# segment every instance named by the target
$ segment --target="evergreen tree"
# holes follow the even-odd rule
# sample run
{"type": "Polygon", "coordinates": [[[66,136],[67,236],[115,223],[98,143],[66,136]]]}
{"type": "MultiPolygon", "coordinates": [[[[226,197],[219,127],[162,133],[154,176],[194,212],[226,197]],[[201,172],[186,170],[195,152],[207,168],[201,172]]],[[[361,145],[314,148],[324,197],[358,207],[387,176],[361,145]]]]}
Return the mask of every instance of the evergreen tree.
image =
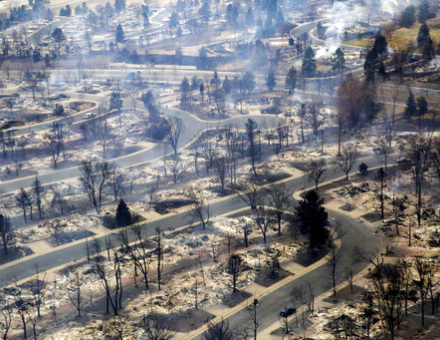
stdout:
{"type": "Polygon", "coordinates": [[[123,199],[120,199],[116,212],[116,226],[119,227],[124,227],[132,224],[132,218],[131,213],[128,207],[124,201],[123,199]]]}
{"type": "Polygon", "coordinates": [[[317,69],[315,57],[315,53],[311,47],[309,46],[306,51],[303,58],[302,65],[302,69],[301,73],[306,77],[311,77],[315,75],[317,69]]]}
{"type": "Polygon", "coordinates": [[[109,2],[107,2],[105,6],[104,12],[107,17],[109,17],[113,15],[114,13],[112,12],[114,12],[112,7],[111,6],[109,2]]]}
{"type": "Polygon", "coordinates": [[[51,35],[51,36],[54,40],[54,41],[60,45],[66,38],[61,28],[55,28],[51,35]]]}
{"type": "Polygon", "coordinates": [[[247,26],[250,27],[254,26],[255,21],[254,20],[254,15],[251,7],[249,7],[246,13],[245,21],[247,26]]]}
{"type": "Polygon", "coordinates": [[[205,22],[208,22],[211,16],[210,1],[211,0],[204,0],[204,2],[202,6],[199,11],[199,13],[202,17],[205,22]]]}
{"type": "Polygon", "coordinates": [[[417,112],[420,117],[421,117],[428,113],[428,103],[425,97],[423,96],[417,98],[417,104],[418,112],[417,112]]]}
{"type": "Polygon", "coordinates": [[[232,26],[232,27],[236,27],[238,24],[238,18],[239,14],[237,6],[233,4],[229,4],[226,9],[226,18],[228,22],[228,24],[232,26]]]}
{"type": "Polygon", "coordinates": [[[181,47],[178,47],[175,52],[175,64],[180,65],[182,64],[183,54],[181,47]]]}
{"type": "Polygon", "coordinates": [[[430,32],[430,30],[427,24],[425,23],[424,23],[420,26],[417,39],[417,44],[418,48],[421,48],[425,43],[431,39],[430,32]]]}
{"type": "Polygon", "coordinates": [[[404,115],[410,122],[412,117],[417,115],[417,105],[413,92],[410,90],[408,98],[406,102],[406,106],[405,108],[404,115]]]}
{"type": "Polygon", "coordinates": [[[181,97],[181,104],[183,105],[188,103],[190,90],[190,84],[187,77],[184,77],[180,85],[181,97]]]}
{"type": "Polygon", "coordinates": [[[271,37],[275,35],[276,31],[273,25],[272,18],[269,16],[268,16],[266,21],[262,32],[262,36],[266,38],[271,37]]]}
{"type": "Polygon", "coordinates": [[[317,25],[317,33],[319,38],[322,39],[324,38],[325,34],[326,31],[321,22],[320,20],[317,25]]]}
{"type": "Polygon", "coordinates": [[[146,5],[142,4],[141,6],[142,12],[147,13],[145,14],[150,15],[151,13],[150,14],[150,9],[148,5],[146,5]]]}
{"type": "Polygon", "coordinates": [[[53,109],[53,114],[57,116],[62,116],[64,113],[64,109],[63,105],[59,104],[56,104],[54,110],[53,109]]]}
{"type": "Polygon", "coordinates": [[[109,109],[111,110],[115,110],[119,111],[122,109],[123,105],[123,99],[121,98],[121,94],[118,92],[113,92],[111,93],[109,109]]]}
{"type": "Polygon", "coordinates": [[[429,38],[423,45],[421,49],[422,55],[423,60],[428,61],[432,60],[435,56],[434,44],[431,38],[429,38]]]}
{"type": "Polygon", "coordinates": [[[267,60],[268,60],[266,52],[266,48],[263,41],[259,39],[257,39],[253,50],[253,58],[255,63],[260,66],[266,64],[267,60]]]}
{"type": "Polygon", "coordinates": [[[150,89],[150,91],[142,93],[140,99],[143,103],[145,108],[149,108],[152,105],[154,105],[154,97],[152,92],[150,89]]]}
{"type": "Polygon", "coordinates": [[[364,65],[364,71],[365,79],[367,83],[374,83],[375,81],[375,72],[378,60],[378,57],[377,52],[374,48],[368,52],[366,58],[364,65]]]}
{"type": "Polygon", "coordinates": [[[271,69],[268,74],[266,80],[266,84],[269,90],[269,91],[273,91],[276,85],[276,79],[274,71],[271,69]]]}
{"type": "Polygon", "coordinates": [[[177,13],[175,12],[174,11],[171,15],[169,23],[169,28],[174,29],[172,28],[176,28],[179,24],[179,17],[177,13]]]}
{"type": "Polygon", "coordinates": [[[255,87],[255,77],[253,73],[249,71],[247,71],[243,77],[242,80],[243,86],[245,90],[249,93],[253,91],[255,87]]]}
{"type": "Polygon", "coordinates": [[[117,43],[122,43],[125,39],[125,34],[123,29],[121,25],[122,24],[118,24],[117,28],[116,29],[115,38],[117,43]]]}
{"type": "Polygon", "coordinates": [[[51,60],[49,54],[46,53],[44,57],[44,59],[46,67],[50,67],[51,63],[51,60]]]}
{"type": "Polygon", "coordinates": [[[406,7],[402,13],[400,18],[400,22],[399,23],[401,27],[405,27],[410,28],[415,22],[416,21],[415,16],[415,7],[411,5],[411,6],[406,7]]]}
{"type": "Polygon", "coordinates": [[[376,103],[375,98],[374,91],[372,87],[372,85],[366,87],[365,92],[365,104],[364,109],[363,109],[366,122],[371,123],[373,122],[377,115],[380,111],[380,106],[376,103]]]}
{"type": "Polygon", "coordinates": [[[115,0],[115,4],[114,7],[116,11],[117,12],[119,13],[120,12],[124,10],[125,10],[126,6],[126,4],[125,0],[115,0]]]}
{"type": "Polygon", "coordinates": [[[199,60],[197,65],[197,69],[206,70],[210,68],[211,66],[211,65],[207,52],[206,48],[202,47],[199,52],[199,60]]]}
{"type": "Polygon", "coordinates": [[[267,0],[266,2],[266,6],[267,16],[271,18],[272,19],[274,19],[276,14],[278,10],[278,0],[267,0]]]}
{"type": "Polygon", "coordinates": [[[249,118],[245,124],[246,133],[248,140],[249,145],[248,147],[248,151],[250,158],[252,169],[255,175],[256,177],[257,175],[256,168],[257,152],[257,148],[255,140],[255,137],[257,133],[258,127],[257,123],[252,119],[249,118]]]}
{"type": "Polygon", "coordinates": [[[430,61],[435,55],[434,45],[432,39],[431,40],[430,30],[427,24],[425,23],[424,23],[420,26],[417,39],[417,44],[419,49],[421,50],[423,59],[426,61],[430,61]]]}
{"type": "Polygon", "coordinates": [[[222,85],[222,88],[225,94],[226,95],[230,94],[232,90],[232,83],[228,77],[229,76],[225,76],[225,78],[222,85]]]}
{"type": "Polygon", "coordinates": [[[289,90],[289,93],[293,93],[295,91],[297,83],[297,72],[295,68],[295,67],[292,66],[289,70],[286,76],[286,85],[289,90]]]}
{"type": "Polygon", "coordinates": [[[380,32],[376,35],[373,47],[375,50],[379,58],[380,57],[384,57],[387,55],[388,51],[388,44],[386,39],[380,32]]]}
{"type": "Polygon", "coordinates": [[[201,82],[199,90],[200,95],[202,99],[202,103],[204,100],[204,86],[203,82],[201,82]]]}
{"type": "Polygon", "coordinates": [[[33,61],[36,63],[40,61],[41,59],[41,50],[37,48],[35,49],[34,50],[32,56],[33,61]]]}
{"type": "Polygon", "coordinates": [[[424,23],[429,19],[433,18],[437,15],[432,11],[431,11],[429,2],[426,0],[422,0],[419,5],[418,12],[418,19],[420,23],[424,23]]]}
{"type": "Polygon", "coordinates": [[[325,244],[328,238],[329,234],[326,228],[329,224],[328,219],[328,215],[323,206],[324,201],[315,190],[313,190],[306,193],[303,200],[299,201],[299,205],[295,209],[301,232],[305,235],[309,235],[311,248],[319,247],[325,244]]]}
{"type": "Polygon", "coordinates": [[[148,28],[146,27],[150,26],[150,22],[148,13],[144,11],[143,10],[142,14],[144,26],[144,28],[148,28]]]}
{"type": "Polygon", "coordinates": [[[198,90],[200,86],[201,80],[194,75],[191,80],[191,84],[190,87],[191,91],[193,91],[198,90]]]}
{"type": "Polygon", "coordinates": [[[61,9],[60,12],[60,16],[66,16],[70,17],[72,13],[71,7],[68,5],[66,5],[66,7],[61,9]]]}
{"type": "Polygon", "coordinates": [[[295,42],[293,38],[291,36],[288,41],[289,45],[289,46],[293,47],[295,44],[295,42]]]}
{"type": "Polygon", "coordinates": [[[211,84],[212,85],[219,86],[221,82],[220,78],[217,71],[214,71],[214,73],[213,77],[210,82],[211,84]]]}
{"type": "Polygon", "coordinates": [[[343,72],[345,68],[345,55],[341,48],[338,48],[335,53],[334,57],[332,60],[333,63],[332,70],[338,72],[343,72]]]}

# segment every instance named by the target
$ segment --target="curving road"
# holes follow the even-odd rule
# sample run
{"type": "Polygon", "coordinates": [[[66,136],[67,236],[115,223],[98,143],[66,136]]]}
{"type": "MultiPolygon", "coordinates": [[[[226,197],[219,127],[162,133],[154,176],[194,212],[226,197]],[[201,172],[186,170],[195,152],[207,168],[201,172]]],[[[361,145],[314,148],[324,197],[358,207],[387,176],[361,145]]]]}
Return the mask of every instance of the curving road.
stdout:
{"type": "MultiPolygon", "coordinates": [[[[168,117],[178,117],[182,119],[183,125],[183,130],[179,140],[179,151],[193,140],[198,134],[207,129],[214,129],[219,127],[236,126],[242,128],[247,119],[252,118],[258,123],[265,121],[271,122],[276,125],[284,120],[273,116],[246,116],[234,118],[218,122],[202,121],[184,111],[170,108],[164,108],[163,114],[168,117]]],[[[163,145],[160,143],[151,149],[141,151],[113,159],[108,160],[121,167],[129,167],[145,163],[163,157],[163,145]]],[[[79,168],[77,166],[69,168],[51,171],[47,173],[39,174],[39,178],[44,185],[76,178],[80,176],[79,168]]],[[[19,178],[8,181],[0,182],[0,192],[4,193],[30,187],[36,176],[27,176],[29,177],[19,178]]]]}
{"type": "MultiPolygon", "coordinates": [[[[330,212],[331,217],[341,222],[343,232],[341,239],[342,243],[338,255],[340,259],[338,264],[339,282],[344,281],[343,274],[349,266],[353,266],[355,273],[360,272],[366,264],[352,263],[354,246],[358,246],[368,252],[375,252],[380,245],[380,241],[367,226],[358,220],[336,212],[330,212]]],[[[304,284],[311,284],[316,295],[328,290],[330,281],[327,277],[328,269],[321,266],[260,299],[258,308],[259,314],[258,321],[260,325],[258,331],[262,331],[278,320],[278,312],[289,303],[291,289],[304,284]]],[[[86,254],[85,243],[83,242],[43,255],[28,259],[18,264],[14,264],[0,268],[0,286],[11,284],[34,274],[37,264],[41,272],[77,260],[84,258],[86,254]]],[[[229,125],[242,125],[249,117],[241,117],[222,122],[204,122],[183,111],[166,108],[163,113],[168,117],[180,117],[186,125],[180,141],[180,148],[189,143],[197,134],[206,129],[229,125]]],[[[186,212],[164,217],[157,221],[147,223],[143,226],[147,235],[152,236],[156,228],[163,230],[180,227],[189,224],[194,219],[186,212]]],[[[128,167],[157,159],[163,156],[163,147],[158,145],[152,149],[125,156],[114,160],[119,166],[128,167]]],[[[40,175],[40,180],[45,184],[56,182],[78,177],[79,173],[77,166],[72,168],[63,169],[40,175]]],[[[211,205],[213,216],[230,212],[246,206],[240,198],[233,197],[211,205]]],[[[0,183],[0,191],[5,192],[13,191],[30,185],[34,178],[28,177],[0,183]]],[[[231,328],[241,328],[248,317],[246,310],[241,310],[228,318],[231,328]]],[[[304,184],[304,178],[298,178],[287,181],[286,185],[291,193],[300,189],[304,184]]],[[[365,162],[371,167],[379,165],[382,160],[374,156],[368,156],[357,163],[365,162]]],[[[339,177],[341,173],[337,168],[331,168],[327,175],[327,180],[339,177]]],[[[256,116],[256,120],[273,120],[274,124],[282,120],[280,118],[256,116]]],[[[302,25],[297,29],[297,33],[315,26],[316,23],[302,25]]],[[[103,72],[96,77],[108,77],[109,72],[122,74],[121,70],[103,72]]]]}
{"type": "MultiPolygon", "coordinates": [[[[331,266],[328,264],[324,264],[277,289],[259,299],[257,310],[258,333],[262,332],[273,324],[279,321],[279,313],[284,307],[292,305],[292,291],[297,288],[312,286],[313,294],[317,297],[331,289],[331,266]]],[[[376,254],[381,247],[381,241],[380,237],[374,234],[370,228],[358,220],[341,213],[330,211],[328,216],[339,221],[341,225],[340,229],[343,233],[341,239],[341,247],[337,255],[337,285],[346,280],[345,275],[349,270],[353,270],[354,276],[366,268],[366,264],[353,261],[355,248],[357,247],[371,254],[376,254]]],[[[238,330],[247,327],[253,330],[253,325],[246,325],[250,320],[249,311],[245,308],[225,319],[229,322],[231,330],[238,330]]],[[[202,334],[191,339],[202,339],[202,334]]],[[[297,300],[295,303],[297,308],[301,307],[297,300]]]]}
{"type": "MultiPolygon", "coordinates": [[[[344,281],[344,272],[352,265],[356,274],[365,268],[365,264],[353,263],[353,248],[358,246],[365,251],[375,253],[380,245],[380,241],[367,226],[358,220],[336,212],[330,212],[330,217],[341,222],[341,247],[338,253],[339,260],[338,265],[338,282],[344,281]]],[[[319,267],[260,299],[258,321],[260,325],[258,332],[262,331],[278,320],[278,313],[290,300],[290,293],[293,288],[305,284],[311,284],[316,296],[329,289],[330,280],[328,278],[329,269],[325,267],[319,267]]],[[[32,258],[18,264],[13,264],[0,269],[0,287],[11,284],[18,280],[24,279],[34,274],[37,264],[40,271],[45,271],[58,266],[82,259],[86,256],[86,247],[84,242],[43,255],[32,258]]],[[[165,230],[176,228],[192,223],[193,219],[189,212],[185,212],[165,217],[156,221],[144,224],[145,235],[153,236],[156,229],[165,230]]],[[[211,204],[212,216],[224,214],[247,206],[240,198],[234,196],[226,200],[211,204]]],[[[242,310],[227,318],[232,328],[241,328],[248,317],[247,310],[242,310]]],[[[286,186],[291,193],[300,189],[305,184],[302,177],[286,181],[286,186]]],[[[373,155],[359,160],[355,167],[361,162],[366,162],[371,167],[380,165],[381,161],[373,155]]],[[[336,168],[330,168],[326,179],[330,180],[341,176],[340,170],[336,168]]],[[[109,237],[117,244],[117,240],[114,234],[109,237]]],[[[103,244],[104,236],[97,239],[103,244]]],[[[130,239],[134,239],[130,232],[130,239]]]]}
{"type": "MultiPolygon", "coordinates": [[[[245,116],[219,122],[205,121],[201,121],[190,114],[183,111],[169,108],[163,108],[164,116],[171,117],[181,117],[185,127],[182,134],[180,142],[180,146],[186,146],[197,134],[206,129],[232,125],[243,127],[244,123],[249,117],[245,116]]],[[[114,159],[108,159],[123,167],[128,167],[154,160],[163,156],[163,148],[160,144],[151,149],[139,152],[114,159]]],[[[79,172],[77,167],[51,171],[47,173],[39,175],[43,183],[47,184],[74,178],[79,176],[79,172]]],[[[208,77],[212,76],[212,72],[206,71],[176,70],[178,71],[161,69],[157,70],[153,70],[153,74],[161,75],[170,79],[178,79],[184,76],[190,76],[195,74],[199,76],[208,77]]],[[[35,176],[29,176],[8,181],[0,182],[0,192],[6,192],[13,191],[30,186],[35,176]]],[[[416,95],[428,95],[428,102],[432,105],[437,106],[439,102],[437,98],[439,91],[428,89],[418,88],[414,88],[412,92],[416,95]]],[[[107,70],[102,72],[98,75],[94,75],[94,79],[108,78],[110,75],[115,78],[124,79],[129,71],[126,70],[107,70]]],[[[29,133],[31,131],[39,131],[51,128],[53,122],[47,122],[36,126],[26,127],[18,130],[17,134],[29,133]]],[[[283,120],[272,116],[253,116],[252,118],[260,122],[263,120],[270,121],[274,126],[283,120]]],[[[99,102],[100,96],[84,94],[77,94],[71,93],[72,98],[76,97],[90,101],[99,102]]],[[[98,107],[74,116],[63,118],[75,122],[85,119],[84,118],[85,114],[89,112],[97,112],[98,107]]],[[[401,89],[402,96],[397,99],[397,104],[404,105],[406,101],[406,90],[401,89]]],[[[305,97],[310,96],[315,97],[319,94],[309,92],[299,94],[305,97]]],[[[393,86],[384,86],[384,89],[391,94],[393,90],[393,86]]],[[[232,72],[219,72],[220,76],[230,75],[235,74],[232,72]]],[[[278,89],[283,87],[281,80],[279,78],[278,89]]],[[[328,96],[320,95],[321,100],[322,98],[332,99],[328,96]]],[[[146,76],[146,71],[142,71],[141,75],[146,76]]],[[[391,102],[391,97],[388,97],[386,101],[391,102]]],[[[58,71],[62,73],[65,71],[58,71]]]]}

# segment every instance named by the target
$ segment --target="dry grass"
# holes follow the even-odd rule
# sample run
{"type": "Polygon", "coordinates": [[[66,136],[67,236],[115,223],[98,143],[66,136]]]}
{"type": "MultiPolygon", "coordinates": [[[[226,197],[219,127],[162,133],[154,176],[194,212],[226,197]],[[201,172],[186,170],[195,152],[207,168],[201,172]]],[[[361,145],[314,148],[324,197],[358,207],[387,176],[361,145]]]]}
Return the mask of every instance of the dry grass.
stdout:
{"type": "Polygon", "coordinates": [[[365,48],[372,46],[373,42],[374,41],[370,38],[363,38],[361,39],[355,39],[347,41],[342,44],[346,45],[353,46],[365,48]]]}
{"type": "MultiPolygon", "coordinates": [[[[388,41],[389,47],[396,49],[403,50],[412,44],[412,45],[416,46],[417,42],[417,37],[419,29],[421,24],[417,22],[410,28],[400,28],[392,32],[391,37],[388,41]]],[[[434,42],[436,44],[440,42],[440,17],[428,20],[427,23],[430,29],[432,39],[434,42]]],[[[371,46],[373,42],[373,38],[364,38],[360,39],[354,39],[343,43],[352,46],[363,47],[367,47],[371,46]]]]}

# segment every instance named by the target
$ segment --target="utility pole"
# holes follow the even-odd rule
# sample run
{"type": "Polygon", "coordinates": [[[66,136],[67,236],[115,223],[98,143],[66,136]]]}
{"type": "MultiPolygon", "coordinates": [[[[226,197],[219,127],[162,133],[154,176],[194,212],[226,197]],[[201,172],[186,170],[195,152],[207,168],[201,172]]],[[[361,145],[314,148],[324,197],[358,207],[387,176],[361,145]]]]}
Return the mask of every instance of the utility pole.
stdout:
{"type": "Polygon", "coordinates": [[[90,262],[90,252],[89,247],[88,238],[86,238],[86,244],[87,260],[89,264],[90,262]]]}
{"type": "Polygon", "coordinates": [[[259,325],[257,321],[257,313],[258,299],[254,299],[253,306],[253,314],[254,332],[254,340],[257,340],[257,330],[259,326],[259,325]]]}

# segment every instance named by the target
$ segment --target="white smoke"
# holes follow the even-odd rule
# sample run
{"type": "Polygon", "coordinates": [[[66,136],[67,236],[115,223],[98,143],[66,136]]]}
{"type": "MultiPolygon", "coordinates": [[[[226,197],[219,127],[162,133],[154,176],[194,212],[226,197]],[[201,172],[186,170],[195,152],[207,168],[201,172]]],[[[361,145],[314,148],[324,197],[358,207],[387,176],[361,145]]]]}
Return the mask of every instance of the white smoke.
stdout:
{"type": "Polygon", "coordinates": [[[343,2],[335,2],[330,10],[328,14],[332,19],[325,33],[326,39],[325,46],[318,50],[316,54],[317,58],[333,55],[340,46],[342,42],[345,31],[350,27],[354,25],[356,21],[361,19],[366,16],[365,8],[352,7],[343,2]]]}
{"type": "Polygon", "coordinates": [[[381,0],[381,11],[390,15],[393,16],[402,11],[404,7],[405,7],[411,3],[411,1],[409,0],[381,0]]]}
{"type": "Polygon", "coordinates": [[[410,0],[365,0],[365,6],[351,6],[344,2],[336,1],[328,12],[328,16],[331,20],[330,24],[325,33],[326,39],[325,46],[318,50],[316,54],[317,58],[330,56],[334,54],[336,50],[340,47],[346,30],[354,25],[358,21],[366,21],[379,12],[393,16],[397,15],[399,13],[413,1],[410,0]]]}

